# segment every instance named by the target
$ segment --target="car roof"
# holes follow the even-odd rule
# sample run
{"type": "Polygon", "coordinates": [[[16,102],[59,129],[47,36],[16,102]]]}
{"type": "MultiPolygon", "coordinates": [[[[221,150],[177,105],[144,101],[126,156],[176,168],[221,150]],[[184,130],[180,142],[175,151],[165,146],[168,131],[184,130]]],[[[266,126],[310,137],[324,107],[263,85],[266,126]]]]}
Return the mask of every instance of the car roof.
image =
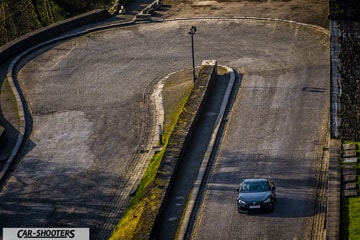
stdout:
{"type": "Polygon", "coordinates": [[[244,183],[247,182],[267,182],[268,180],[269,179],[262,178],[258,178],[256,179],[246,179],[243,181],[244,183]]]}

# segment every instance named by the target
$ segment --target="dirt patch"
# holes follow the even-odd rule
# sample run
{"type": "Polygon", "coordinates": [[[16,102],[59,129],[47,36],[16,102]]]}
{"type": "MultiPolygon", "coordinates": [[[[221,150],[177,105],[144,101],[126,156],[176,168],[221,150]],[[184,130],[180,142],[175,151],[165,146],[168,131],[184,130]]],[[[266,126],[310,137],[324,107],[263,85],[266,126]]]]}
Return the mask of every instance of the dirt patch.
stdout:
{"type": "Polygon", "coordinates": [[[218,0],[220,1],[209,0],[203,1],[197,0],[189,1],[163,0],[164,7],[157,12],[164,18],[202,17],[258,17],[282,19],[317,25],[325,28],[329,28],[328,12],[329,14],[329,5],[328,0],[256,0],[250,0],[246,1],[242,0],[226,1],[218,0]]]}

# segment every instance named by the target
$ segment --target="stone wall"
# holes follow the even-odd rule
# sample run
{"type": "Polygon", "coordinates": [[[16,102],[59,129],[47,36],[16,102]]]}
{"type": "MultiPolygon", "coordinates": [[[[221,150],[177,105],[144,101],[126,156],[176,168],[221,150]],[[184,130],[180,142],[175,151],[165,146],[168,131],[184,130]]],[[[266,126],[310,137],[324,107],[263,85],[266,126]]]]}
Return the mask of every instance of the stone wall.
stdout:
{"type": "Polygon", "coordinates": [[[337,70],[340,75],[339,83],[340,87],[340,94],[339,98],[341,107],[340,108],[341,123],[340,132],[343,140],[349,140],[360,141],[360,22],[350,21],[337,21],[337,26],[340,31],[340,35],[336,38],[340,46],[339,57],[340,63],[337,70]]]}

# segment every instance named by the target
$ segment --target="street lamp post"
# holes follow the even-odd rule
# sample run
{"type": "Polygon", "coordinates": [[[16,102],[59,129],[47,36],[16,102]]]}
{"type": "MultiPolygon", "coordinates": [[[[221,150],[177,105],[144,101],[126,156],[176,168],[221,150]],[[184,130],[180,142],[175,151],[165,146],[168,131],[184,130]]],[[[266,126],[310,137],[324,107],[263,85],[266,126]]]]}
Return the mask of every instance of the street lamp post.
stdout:
{"type": "Polygon", "coordinates": [[[192,69],[193,73],[193,78],[195,84],[196,79],[195,70],[195,66],[194,51],[194,41],[193,36],[194,38],[195,33],[197,30],[195,26],[192,26],[190,29],[189,33],[191,36],[192,52],[192,65],[193,65],[192,69]]]}

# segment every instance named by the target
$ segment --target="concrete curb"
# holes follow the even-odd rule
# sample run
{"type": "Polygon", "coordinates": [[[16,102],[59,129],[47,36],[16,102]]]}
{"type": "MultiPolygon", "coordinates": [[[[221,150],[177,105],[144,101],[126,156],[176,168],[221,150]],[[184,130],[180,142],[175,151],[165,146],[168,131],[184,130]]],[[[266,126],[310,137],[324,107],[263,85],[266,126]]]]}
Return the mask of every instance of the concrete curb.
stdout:
{"type": "Polygon", "coordinates": [[[340,80],[341,78],[340,74],[337,69],[341,66],[339,57],[340,53],[340,45],[337,39],[340,37],[341,33],[337,26],[337,21],[330,21],[330,69],[331,73],[330,78],[331,82],[331,92],[330,101],[331,99],[330,117],[331,121],[330,122],[331,136],[335,138],[341,138],[340,126],[341,128],[341,109],[340,98],[342,93],[340,80]]]}
{"type": "Polygon", "coordinates": [[[339,139],[335,139],[331,138],[330,141],[330,153],[329,160],[328,183],[328,199],[327,203],[326,224],[326,240],[338,240],[340,235],[340,189],[341,185],[340,180],[340,158],[341,144],[339,139]]]}
{"type": "Polygon", "coordinates": [[[315,25],[298,22],[294,21],[281,19],[271,18],[251,17],[192,17],[188,18],[177,18],[167,19],[163,19],[163,21],[172,21],[191,20],[208,20],[212,19],[219,20],[247,20],[252,21],[250,20],[259,21],[272,21],[281,22],[298,25],[301,26],[311,28],[326,35],[329,35],[329,30],[326,29],[322,27],[315,25]]]}
{"type": "Polygon", "coordinates": [[[225,67],[230,74],[230,77],[226,92],[222,102],[220,110],[216,121],[211,139],[206,151],[196,180],[188,203],[186,209],[180,228],[179,235],[178,233],[177,239],[185,239],[186,233],[190,223],[191,215],[195,207],[196,202],[200,195],[200,188],[204,183],[206,170],[208,167],[213,149],[215,144],[215,141],[218,136],[221,121],[223,118],[225,111],[227,105],[234,85],[235,79],[235,74],[232,68],[224,66],[221,67],[225,67]]]}

